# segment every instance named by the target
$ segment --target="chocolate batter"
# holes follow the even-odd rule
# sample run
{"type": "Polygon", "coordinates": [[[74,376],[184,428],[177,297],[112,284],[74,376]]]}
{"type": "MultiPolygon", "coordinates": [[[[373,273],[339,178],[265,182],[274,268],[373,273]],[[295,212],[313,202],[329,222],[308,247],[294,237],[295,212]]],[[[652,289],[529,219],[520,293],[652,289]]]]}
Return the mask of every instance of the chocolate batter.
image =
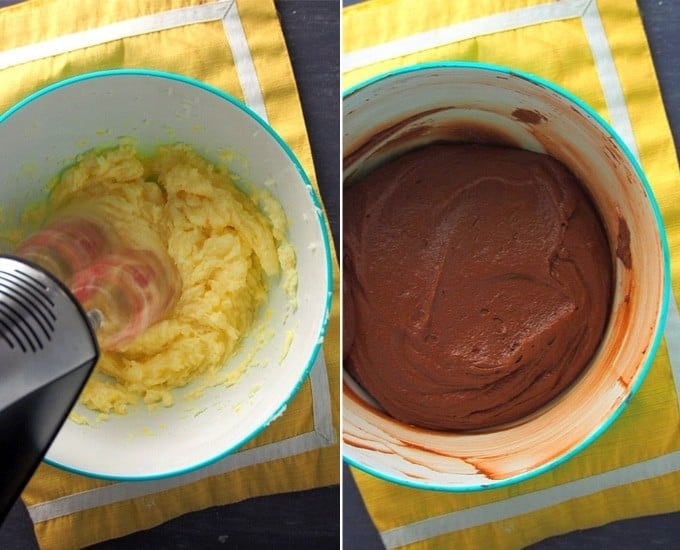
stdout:
{"type": "Polygon", "coordinates": [[[550,401],[578,377],[597,349],[608,321],[612,290],[612,257],[601,221],[577,179],[562,164],[548,156],[512,148],[461,144],[435,144],[413,151],[385,164],[344,192],[344,347],[347,370],[394,418],[412,425],[441,430],[483,429],[519,419],[550,401]]]}

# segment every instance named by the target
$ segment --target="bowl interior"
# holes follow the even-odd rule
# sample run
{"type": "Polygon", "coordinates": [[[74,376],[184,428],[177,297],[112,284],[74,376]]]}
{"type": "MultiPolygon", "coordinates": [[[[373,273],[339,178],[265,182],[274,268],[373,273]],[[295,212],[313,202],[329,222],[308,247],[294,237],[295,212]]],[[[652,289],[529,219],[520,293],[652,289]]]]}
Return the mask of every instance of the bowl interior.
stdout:
{"type": "Polygon", "coordinates": [[[564,163],[583,182],[601,214],[610,243],[615,274],[613,309],[604,340],[587,370],[568,390],[536,413],[516,423],[482,433],[442,433],[405,426],[387,416],[345,374],[343,422],[344,459],[373,474],[407,485],[448,490],[469,490],[517,481],[553,466],[587,445],[613,420],[643,378],[658,343],[665,304],[667,251],[659,214],[641,170],[615,134],[590,108],[549,84],[502,68],[454,63],[410,68],[375,79],[350,91],[343,100],[345,183],[346,187],[387,159],[425,143],[443,140],[502,144],[550,154],[564,163]]]}
{"type": "Polygon", "coordinates": [[[5,207],[2,225],[13,225],[23,208],[45,199],[46,184],[86,150],[117,145],[121,138],[132,139],[141,153],[152,153],[156,146],[169,143],[187,143],[211,162],[228,166],[237,181],[267,187],[280,201],[289,218],[289,237],[297,252],[298,308],[290,313],[287,298],[280,285],[272,285],[268,303],[255,323],[272,336],[251,358],[258,335],[247,337],[236,356],[223,368],[238,369],[246,362],[251,365],[236,385],[211,387],[200,397],[184,400],[182,396],[196,388],[192,385],[177,391],[175,406],[148,411],[142,404],[125,416],[113,416],[101,423],[92,412],[79,405],[76,410],[91,421],[89,426],[67,421],[45,458],[51,463],[82,473],[109,478],[137,479],[166,476],[190,470],[210,462],[241,446],[281,413],[302,382],[319,351],[328,316],[330,289],[330,248],[319,201],[293,153],[267,124],[231,97],[200,83],[179,76],[149,71],[122,70],[86,75],[49,87],[9,110],[0,120],[0,148],[4,153],[0,201],[5,207]]]}

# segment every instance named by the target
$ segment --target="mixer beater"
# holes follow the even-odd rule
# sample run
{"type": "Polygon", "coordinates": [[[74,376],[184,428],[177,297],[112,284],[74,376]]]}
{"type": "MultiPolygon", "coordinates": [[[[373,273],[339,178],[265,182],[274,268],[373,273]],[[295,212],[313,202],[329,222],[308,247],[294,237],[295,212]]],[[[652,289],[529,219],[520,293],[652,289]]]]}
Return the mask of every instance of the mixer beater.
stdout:
{"type": "Polygon", "coordinates": [[[43,267],[67,285],[78,301],[86,310],[96,330],[99,343],[103,349],[117,348],[132,340],[150,326],[166,316],[174,305],[179,295],[180,288],[178,271],[170,259],[150,250],[142,250],[124,247],[113,231],[103,222],[80,215],[70,215],[57,218],[22,243],[17,250],[17,255],[43,267]]]}

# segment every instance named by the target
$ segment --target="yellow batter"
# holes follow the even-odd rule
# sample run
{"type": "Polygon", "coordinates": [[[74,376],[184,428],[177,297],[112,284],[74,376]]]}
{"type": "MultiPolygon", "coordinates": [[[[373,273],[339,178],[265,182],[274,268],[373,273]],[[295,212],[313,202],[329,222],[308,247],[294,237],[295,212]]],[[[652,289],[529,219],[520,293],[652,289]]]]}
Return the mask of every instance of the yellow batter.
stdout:
{"type": "Polygon", "coordinates": [[[209,164],[186,145],[160,147],[152,158],[140,158],[130,145],[108,151],[88,153],[64,173],[50,195],[47,207],[48,213],[76,204],[78,208],[95,209],[116,231],[124,242],[130,246],[167,252],[178,268],[182,286],[181,295],[170,317],[154,325],[120,350],[103,353],[95,373],[82,393],[81,400],[87,407],[100,412],[124,414],[129,406],[141,399],[150,406],[173,404],[172,389],[185,385],[201,374],[216,372],[236,350],[241,339],[252,326],[258,309],[267,299],[267,280],[278,276],[292,300],[297,288],[294,250],[285,237],[287,222],[282,207],[267,191],[258,191],[255,196],[246,195],[234,185],[228,173],[209,164]]]}

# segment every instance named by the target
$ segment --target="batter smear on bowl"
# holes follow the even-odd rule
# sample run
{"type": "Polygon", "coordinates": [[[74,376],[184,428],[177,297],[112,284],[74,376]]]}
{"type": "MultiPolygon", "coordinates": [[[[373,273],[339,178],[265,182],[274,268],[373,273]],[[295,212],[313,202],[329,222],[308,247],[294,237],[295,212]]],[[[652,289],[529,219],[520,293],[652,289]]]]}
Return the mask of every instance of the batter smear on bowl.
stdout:
{"type": "Polygon", "coordinates": [[[612,255],[600,217],[576,177],[553,157],[518,149],[473,144],[434,144],[406,153],[377,169],[344,191],[344,350],[346,370],[393,418],[412,425],[439,430],[469,430],[489,428],[524,417],[549,402],[572,383],[590,362],[603,336],[609,316],[612,292],[612,255]]]}

